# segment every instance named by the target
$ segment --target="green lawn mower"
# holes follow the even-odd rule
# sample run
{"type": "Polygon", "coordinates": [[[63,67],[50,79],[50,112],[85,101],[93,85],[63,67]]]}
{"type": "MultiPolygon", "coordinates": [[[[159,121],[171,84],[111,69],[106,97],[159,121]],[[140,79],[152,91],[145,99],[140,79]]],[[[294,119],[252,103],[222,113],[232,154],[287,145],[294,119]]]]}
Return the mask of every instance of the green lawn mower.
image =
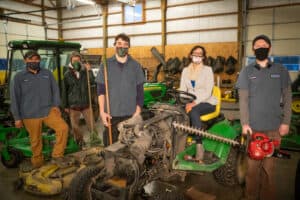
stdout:
{"type": "Polygon", "coordinates": [[[292,114],[290,128],[289,134],[286,136],[282,137],[281,144],[281,148],[284,149],[294,151],[300,151],[300,92],[293,92],[292,105],[292,114]]]}
{"type": "MultiPolygon", "coordinates": [[[[32,153],[29,139],[28,134],[25,128],[20,128],[20,129],[10,126],[6,126],[0,125],[0,143],[1,161],[4,166],[8,168],[13,168],[18,166],[24,158],[30,158],[32,155],[32,153]]],[[[42,152],[46,160],[50,158],[55,140],[55,134],[49,129],[44,129],[42,137],[43,143],[43,148],[42,152]]],[[[65,151],[66,154],[78,151],[80,149],[76,142],[75,142],[73,138],[69,138],[65,151]]]]}
{"type": "Polygon", "coordinates": [[[292,114],[289,134],[286,136],[282,137],[281,144],[281,148],[283,149],[295,151],[300,151],[300,73],[297,78],[292,84],[292,114]]]}

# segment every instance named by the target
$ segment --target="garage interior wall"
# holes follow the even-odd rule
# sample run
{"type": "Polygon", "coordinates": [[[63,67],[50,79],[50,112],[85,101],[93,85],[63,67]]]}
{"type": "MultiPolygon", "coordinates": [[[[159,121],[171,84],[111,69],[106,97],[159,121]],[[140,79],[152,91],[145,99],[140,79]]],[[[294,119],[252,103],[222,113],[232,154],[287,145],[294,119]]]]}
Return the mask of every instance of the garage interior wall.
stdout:
{"type": "MultiPolygon", "coordinates": [[[[49,38],[53,38],[57,39],[57,25],[47,29],[47,33],[43,24],[42,15],[41,11],[39,12],[25,13],[31,11],[36,11],[41,10],[41,7],[37,5],[27,4],[18,1],[8,0],[0,0],[0,8],[3,12],[3,14],[8,16],[8,19],[0,19],[0,58],[6,58],[6,46],[8,41],[13,40],[22,40],[26,39],[39,40],[44,40],[49,38]],[[21,14],[15,14],[19,12],[21,14]]],[[[51,11],[45,11],[45,22],[48,24],[57,24],[57,13],[55,9],[51,11]]],[[[51,8],[49,1],[45,1],[45,8],[51,8]]]]}
{"type": "MultiPolygon", "coordinates": [[[[166,12],[166,39],[165,56],[166,60],[170,58],[178,57],[180,59],[187,56],[191,48],[195,45],[203,45],[207,50],[208,55],[215,57],[219,55],[227,58],[231,55],[237,58],[238,46],[238,0],[210,0],[206,1],[186,0],[168,0],[166,12]]],[[[126,32],[131,38],[131,43],[132,47],[130,50],[131,55],[141,63],[145,67],[149,69],[151,75],[158,63],[158,62],[151,53],[150,49],[154,46],[161,52],[162,38],[162,20],[161,1],[153,0],[147,0],[145,3],[145,23],[131,24],[122,24],[122,4],[116,3],[109,5],[108,25],[108,57],[113,54],[113,45],[114,37],[119,33],[126,32]]],[[[102,37],[94,38],[87,38],[89,39],[79,38],[82,44],[87,48],[90,54],[102,54],[102,37]],[[92,48],[97,43],[99,48],[92,48]]],[[[73,28],[81,25],[78,24],[68,25],[67,31],[64,27],[64,37],[71,41],[76,41],[76,35],[73,28]]],[[[98,28],[85,31],[93,35],[92,31],[96,31],[101,34],[102,27],[98,28]]]]}
{"type": "MultiPolygon", "coordinates": [[[[300,55],[300,14],[299,16],[300,8],[300,0],[276,0],[268,1],[250,0],[246,24],[246,41],[245,56],[253,56],[252,47],[252,41],[256,35],[263,34],[267,35],[271,39],[272,45],[271,56],[287,56],[300,55]]],[[[295,79],[299,72],[289,72],[293,81],[295,79]]]]}
{"type": "MultiPolygon", "coordinates": [[[[243,1],[233,0],[167,0],[166,19],[166,38],[165,55],[166,59],[176,56],[180,58],[187,55],[190,49],[197,44],[205,46],[209,55],[215,57],[219,55],[226,57],[232,55],[237,58],[239,50],[239,29],[242,25],[239,19],[239,4],[243,1]]],[[[299,41],[300,23],[299,15],[300,5],[300,0],[274,0],[270,1],[248,0],[248,7],[243,42],[245,47],[244,56],[252,55],[251,48],[251,41],[255,35],[263,33],[272,38],[273,46],[272,55],[299,55],[300,49],[299,41]]],[[[35,0],[26,3],[22,0],[0,0],[0,11],[4,14],[22,12],[18,14],[10,14],[8,19],[0,19],[0,58],[6,58],[6,42],[14,39],[41,39],[58,40],[58,17],[57,10],[47,10],[53,9],[56,3],[54,0],[35,0]],[[25,12],[41,10],[42,1],[46,10],[44,23],[42,17],[42,12],[23,13],[25,12]]],[[[122,4],[116,1],[110,1],[108,9],[108,56],[113,55],[113,40],[118,33],[125,32],[131,37],[131,48],[130,53],[146,67],[153,70],[158,63],[149,50],[155,45],[161,53],[162,35],[162,21],[161,0],[146,0],[144,9],[145,13],[145,23],[129,24],[123,24],[122,15],[122,4]]],[[[75,8],[62,10],[61,28],[62,38],[66,41],[80,42],[83,48],[88,49],[89,54],[103,54],[102,12],[101,6],[76,4],[75,8]]],[[[66,5],[67,0],[61,0],[62,6],[66,5]]]]}

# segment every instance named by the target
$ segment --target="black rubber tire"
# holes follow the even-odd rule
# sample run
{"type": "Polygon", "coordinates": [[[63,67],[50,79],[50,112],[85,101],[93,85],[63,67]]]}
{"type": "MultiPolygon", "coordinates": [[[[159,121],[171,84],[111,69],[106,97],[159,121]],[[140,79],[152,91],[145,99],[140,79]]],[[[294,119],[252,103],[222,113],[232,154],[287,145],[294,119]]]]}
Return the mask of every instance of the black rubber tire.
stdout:
{"type": "Polygon", "coordinates": [[[243,178],[239,177],[238,171],[241,164],[241,160],[243,160],[243,162],[246,162],[246,159],[240,159],[242,155],[243,157],[245,154],[241,152],[236,148],[231,148],[230,152],[227,159],[226,163],[222,166],[213,172],[214,177],[217,182],[223,185],[228,186],[232,186],[240,184],[242,184],[242,182],[243,178]]]}
{"type": "Polygon", "coordinates": [[[13,149],[9,149],[8,151],[11,157],[11,159],[9,160],[5,160],[2,155],[1,157],[1,161],[4,166],[8,168],[14,168],[18,167],[23,158],[21,152],[20,152],[17,150],[13,149]]]}
{"type": "Polygon", "coordinates": [[[68,199],[71,200],[86,200],[90,199],[88,198],[89,194],[87,194],[88,185],[91,183],[92,178],[96,176],[99,172],[100,173],[103,168],[97,167],[88,167],[86,168],[81,170],[72,180],[69,187],[68,194],[68,199]]]}
{"type": "Polygon", "coordinates": [[[295,200],[299,200],[300,198],[300,190],[299,192],[300,184],[300,161],[299,159],[297,166],[296,172],[295,183],[295,200]]]}
{"type": "Polygon", "coordinates": [[[184,193],[182,193],[178,191],[173,192],[175,191],[171,192],[173,193],[167,192],[166,192],[154,195],[154,196],[149,198],[149,200],[184,200],[186,199],[183,194],[184,193]]]}

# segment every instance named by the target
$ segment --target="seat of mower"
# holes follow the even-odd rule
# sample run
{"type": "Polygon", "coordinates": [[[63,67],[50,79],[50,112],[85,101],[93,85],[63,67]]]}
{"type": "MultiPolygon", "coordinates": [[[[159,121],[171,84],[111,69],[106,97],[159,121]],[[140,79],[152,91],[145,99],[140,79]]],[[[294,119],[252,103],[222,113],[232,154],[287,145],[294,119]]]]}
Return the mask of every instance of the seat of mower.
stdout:
{"type": "Polygon", "coordinates": [[[217,103],[215,111],[207,114],[205,115],[200,116],[200,120],[204,122],[208,121],[217,117],[220,115],[221,105],[221,91],[219,87],[215,86],[213,88],[212,95],[215,96],[218,102],[217,103]]]}

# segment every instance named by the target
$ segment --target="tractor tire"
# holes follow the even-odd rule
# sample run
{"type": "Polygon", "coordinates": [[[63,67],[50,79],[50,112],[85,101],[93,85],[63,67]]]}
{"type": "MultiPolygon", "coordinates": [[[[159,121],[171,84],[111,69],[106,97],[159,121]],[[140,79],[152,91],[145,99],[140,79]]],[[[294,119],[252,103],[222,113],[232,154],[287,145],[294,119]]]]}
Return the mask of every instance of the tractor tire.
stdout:
{"type": "Polygon", "coordinates": [[[1,161],[4,166],[8,168],[14,168],[18,167],[23,158],[22,153],[17,150],[13,149],[9,149],[8,151],[10,155],[11,159],[9,160],[5,160],[3,156],[1,156],[1,161]]]}
{"type": "Polygon", "coordinates": [[[154,196],[149,198],[149,200],[184,200],[186,199],[183,194],[184,193],[182,193],[178,191],[174,192],[174,190],[172,193],[168,192],[166,192],[154,195],[154,196]]]}
{"type": "Polygon", "coordinates": [[[292,99],[292,107],[291,105],[292,109],[292,112],[295,114],[300,114],[300,97],[295,97],[293,98],[292,99]]]}
{"type": "Polygon", "coordinates": [[[214,177],[217,182],[225,186],[232,186],[236,185],[243,184],[245,179],[246,169],[247,158],[246,154],[239,152],[239,150],[234,148],[231,148],[229,155],[225,164],[213,172],[214,177]]]}
{"type": "Polygon", "coordinates": [[[72,180],[69,187],[68,195],[68,199],[71,200],[90,200],[95,199],[90,197],[92,195],[87,191],[91,189],[89,187],[92,183],[92,178],[96,176],[97,174],[101,172],[102,168],[96,167],[88,167],[86,168],[81,170],[72,180]]]}

